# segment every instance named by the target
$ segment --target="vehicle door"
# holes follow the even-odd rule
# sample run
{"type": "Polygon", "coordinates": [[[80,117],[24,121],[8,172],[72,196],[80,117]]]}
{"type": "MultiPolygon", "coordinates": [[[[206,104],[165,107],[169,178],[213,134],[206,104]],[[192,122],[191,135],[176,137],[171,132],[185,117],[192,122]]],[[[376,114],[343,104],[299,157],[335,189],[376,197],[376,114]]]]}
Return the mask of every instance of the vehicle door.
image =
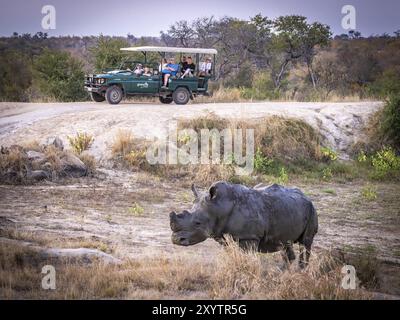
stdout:
{"type": "Polygon", "coordinates": [[[138,77],[135,83],[136,86],[135,91],[139,93],[143,93],[148,94],[156,93],[159,91],[160,83],[160,75],[145,76],[141,75],[143,76],[138,77]]]}

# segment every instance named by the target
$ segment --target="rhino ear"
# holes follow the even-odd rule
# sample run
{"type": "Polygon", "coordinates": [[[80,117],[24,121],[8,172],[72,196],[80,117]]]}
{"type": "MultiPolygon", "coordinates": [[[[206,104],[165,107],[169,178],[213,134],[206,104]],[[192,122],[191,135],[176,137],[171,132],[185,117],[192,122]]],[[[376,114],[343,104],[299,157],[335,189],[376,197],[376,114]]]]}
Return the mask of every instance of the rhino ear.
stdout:
{"type": "Polygon", "coordinates": [[[217,188],[216,186],[212,186],[211,188],[210,186],[209,193],[210,200],[213,200],[217,195],[217,188]]]}

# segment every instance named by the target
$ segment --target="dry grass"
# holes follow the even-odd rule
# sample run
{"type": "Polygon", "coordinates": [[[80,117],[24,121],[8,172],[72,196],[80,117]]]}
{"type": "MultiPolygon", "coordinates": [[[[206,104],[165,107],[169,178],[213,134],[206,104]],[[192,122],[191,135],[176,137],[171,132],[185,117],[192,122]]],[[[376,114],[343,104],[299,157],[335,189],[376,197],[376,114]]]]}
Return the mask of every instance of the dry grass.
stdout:
{"type": "Polygon", "coordinates": [[[134,140],[132,132],[129,130],[119,129],[114,139],[112,146],[112,151],[113,155],[115,155],[120,156],[118,155],[124,156],[130,152],[133,149],[134,145],[134,140]]]}
{"type": "Polygon", "coordinates": [[[79,155],[79,159],[84,163],[87,168],[89,176],[95,173],[97,165],[95,157],[85,152],[79,155]]]}
{"type": "MultiPolygon", "coordinates": [[[[220,131],[227,129],[242,129],[245,137],[245,129],[254,129],[255,145],[260,148],[264,156],[285,160],[299,160],[310,159],[317,160],[321,158],[320,149],[320,139],[319,135],[312,127],[302,120],[297,119],[274,116],[258,119],[250,119],[228,120],[222,118],[211,112],[204,116],[194,119],[180,119],[178,122],[178,129],[193,129],[200,134],[200,129],[216,129],[220,131]]],[[[221,148],[223,151],[223,138],[221,141],[221,148]]]]}
{"type": "Polygon", "coordinates": [[[234,299],[368,299],[372,296],[364,290],[345,290],[340,287],[342,276],[340,272],[342,264],[327,253],[321,253],[313,257],[308,268],[303,272],[293,265],[290,269],[280,270],[274,256],[242,251],[233,240],[228,240],[228,245],[219,255],[209,261],[183,254],[168,256],[159,254],[142,259],[128,260],[119,265],[106,265],[96,260],[90,265],[67,261],[51,261],[41,260],[37,253],[27,248],[7,244],[0,246],[0,297],[4,299],[14,298],[79,299],[119,298],[148,299],[171,298],[183,299],[192,298],[234,299]],[[44,291],[40,287],[42,275],[37,271],[45,264],[55,264],[57,281],[55,290],[44,291]]]}
{"type": "MultiPolygon", "coordinates": [[[[246,138],[246,129],[253,129],[255,136],[255,146],[260,149],[264,157],[272,158],[285,163],[295,161],[319,160],[321,156],[319,135],[313,128],[301,120],[274,116],[260,119],[249,119],[229,120],[219,117],[214,113],[210,112],[204,116],[193,119],[178,119],[178,130],[192,129],[200,135],[202,129],[216,129],[222,134],[222,130],[243,129],[243,144],[246,138]]],[[[112,152],[117,162],[122,163],[127,167],[136,170],[143,170],[161,177],[171,179],[185,179],[193,181],[201,185],[206,185],[218,180],[232,180],[235,176],[234,165],[224,164],[221,158],[221,164],[176,165],[166,164],[150,165],[146,158],[146,153],[149,143],[134,138],[131,132],[126,130],[120,130],[116,135],[112,147],[112,152]]],[[[221,134],[220,142],[220,153],[224,154],[224,140],[221,134]]],[[[178,143],[178,147],[188,142],[184,136],[178,143]]],[[[201,150],[201,139],[199,139],[199,150],[201,150]]]]}
{"type": "Polygon", "coordinates": [[[25,177],[27,169],[28,158],[22,148],[15,146],[17,147],[11,147],[6,153],[0,152],[0,181],[14,181],[18,183],[22,183],[25,181],[25,177]],[[14,175],[10,176],[10,172],[16,173],[14,175]]]}

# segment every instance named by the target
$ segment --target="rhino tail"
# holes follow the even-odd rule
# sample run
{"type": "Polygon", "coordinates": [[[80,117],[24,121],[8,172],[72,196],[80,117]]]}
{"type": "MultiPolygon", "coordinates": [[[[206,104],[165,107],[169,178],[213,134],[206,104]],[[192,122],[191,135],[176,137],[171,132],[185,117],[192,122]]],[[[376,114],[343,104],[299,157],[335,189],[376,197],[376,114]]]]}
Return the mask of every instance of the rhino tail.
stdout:
{"type": "Polygon", "coordinates": [[[297,241],[298,242],[304,245],[312,243],[313,239],[315,235],[318,231],[318,219],[316,210],[313,204],[310,201],[310,205],[309,216],[304,231],[297,241]]]}

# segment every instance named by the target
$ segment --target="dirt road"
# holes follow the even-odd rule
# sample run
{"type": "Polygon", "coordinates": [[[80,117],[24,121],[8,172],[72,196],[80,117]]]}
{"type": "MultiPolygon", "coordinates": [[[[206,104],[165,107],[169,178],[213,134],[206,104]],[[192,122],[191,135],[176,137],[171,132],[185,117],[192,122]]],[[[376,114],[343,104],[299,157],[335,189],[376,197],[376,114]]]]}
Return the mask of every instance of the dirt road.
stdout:
{"type": "Polygon", "coordinates": [[[116,106],[111,106],[105,103],[62,103],[34,104],[0,103],[0,140],[2,145],[8,145],[34,139],[44,142],[49,138],[57,136],[66,141],[66,136],[74,134],[77,130],[89,132],[96,137],[91,152],[99,159],[106,156],[117,129],[131,129],[136,137],[149,139],[165,136],[169,120],[180,118],[191,118],[213,112],[223,117],[234,118],[256,118],[271,115],[300,118],[319,130],[324,137],[325,143],[338,152],[343,158],[347,157],[347,150],[354,142],[361,138],[360,129],[370,115],[382,106],[382,102],[328,103],[272,102],[246,103],[191,104],[184,106],[155,104],[149,103],[122,103],[116,106]]]}

